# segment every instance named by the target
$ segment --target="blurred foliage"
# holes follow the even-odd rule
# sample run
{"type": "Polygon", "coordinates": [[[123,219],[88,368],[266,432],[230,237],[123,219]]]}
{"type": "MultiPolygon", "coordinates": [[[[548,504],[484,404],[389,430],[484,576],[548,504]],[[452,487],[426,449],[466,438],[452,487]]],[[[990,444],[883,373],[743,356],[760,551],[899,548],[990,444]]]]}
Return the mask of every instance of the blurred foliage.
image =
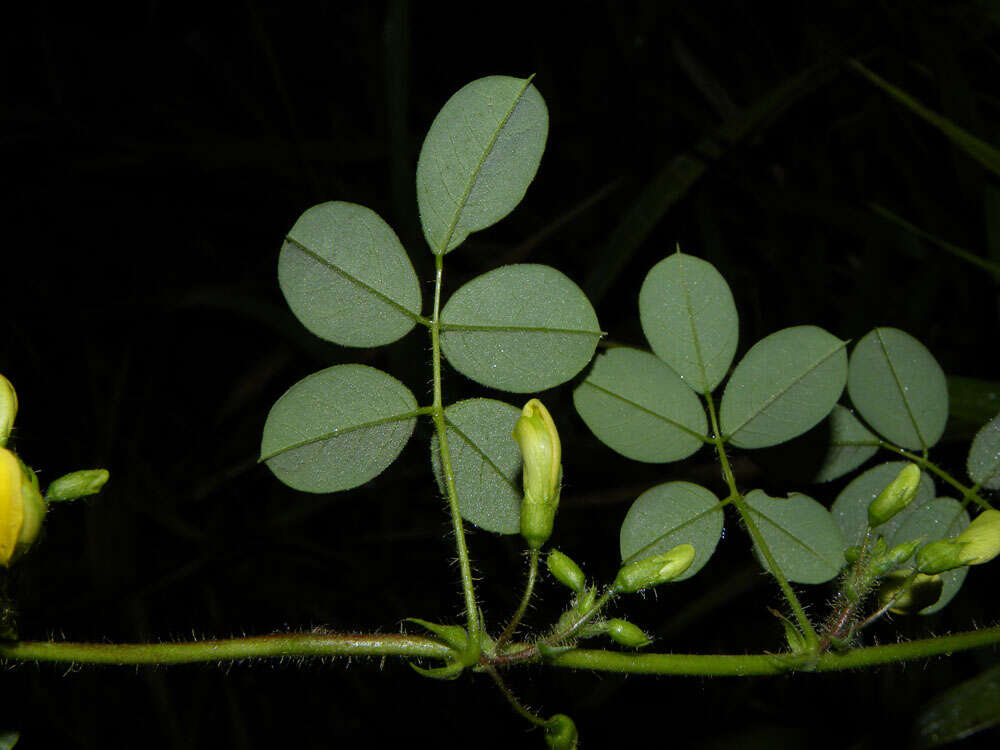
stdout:
{"type": "MultiPolygon", "coordinates": [[[[119,11],[36,3],[0,32],[10,64],[0,114],[6,194],[0,366],[22,398],[15,444],[26,459],[41,455],[55,474],[84,465],[108,466],[114,479],[100,499],[54,510],[44,541],[11,578],[24,638],[175,639],[325,626],[339,630],[396,629],[404,617],[458,618],[460,605],[446,516],[431,477],[426,426],[393,469],[363,488],[332,496],[300,495],[254,463],[266,412],[287,385],[323,365],[353,361],[383,367],[426,398],[428,343],[418,332],[377,351],[329,347],[300,329],[280,299],[275,273],[282,236],[307,206],[335,198],[365,204],[394,226],[424,280],[432,265],[417,223],[413,176],[419,144],[433,116],[455,88],[482,75],[532,73],[550,108],[551,138],[537,178],[517,212],[448,259],[448,288],[501,264],[519,261],[552,263],[595,295],[599,320],[614,340],[642,345],[635,300],[644,274],[677,244],[722,269],[743,312],[742,346],[790,324],[812,323],[855,341],[875,325],[901,327],[927,344],[949,375],[994,382],[998,302],[995,278],[945,251],[927,235],[1000,263],[1000,202],[993,176],[936,130],[844,64],[854,58],[962,129],[995,146],[1000,128],[1000,4],[985,1],[843,2],[789,12],[786,5],[666,2],[539,4],[481,17],[407,2],[269,4],[136,2],[119,11]],[[632,235],[622,225],[648,204],[653,217],[632,235]],[[917,234],[871,210],[873,203],[921,228],[917,234]]],[[[524,729],[487,681],[429,686],[401,663],[144,670],[17,668],[0,677],[0,730],[20,730],[22,746],[184,748],[351,745],[396,734],[418,744],[473,725],[484,731],[483,748],[524,742],[524,729]]],[[[676,747],[878,747],[895,741],[931,697],[978,672],[986,654],[969,653],[923,665],[839,675],[750,680],[625,679],[533,670],[510,678],[527,703],[574,716],[587,746],[605,747],[669,705],[669,738],[676,747]]],[[[629,503],[645,489],[672,478],[720,484],[707,451],[669,469],[634,464],[601,446],[574,415],[568,386],[545,395],[563,434],[566,484],[554,543],[604,581],[615,574],[617,529],[629,503]]],[[[658,648],[709,652],[777,649],[780,633],[766,607],[780,600],[769,580],[743,572],[753,564],[745,536],[732,528],[700,576],[635,605],[628,618],[658,637],[658,648]]],[[[872,636],[884,640],[957,630],[996,619],[997,572],[977,569],[956,601],[937,616],[878,625],[872,636]]],[[[522,561],[517,539],[470,534],[488,620],[496,624],[516,605],[522,561]]],[[[562,599],[557,586],[543,582],[535,623],[554,619],[562,599]]],[[[450,402],[482,391],[449,370],[444,385],[450,402]]],[[[745,488],[765,479],[755,464],[735,464],[745,488]]],[[[965,447],[958,445],[941,463],[961,474],[965,447]]],[[[767,491],[806,490],[767,472],[767,491]]]]}

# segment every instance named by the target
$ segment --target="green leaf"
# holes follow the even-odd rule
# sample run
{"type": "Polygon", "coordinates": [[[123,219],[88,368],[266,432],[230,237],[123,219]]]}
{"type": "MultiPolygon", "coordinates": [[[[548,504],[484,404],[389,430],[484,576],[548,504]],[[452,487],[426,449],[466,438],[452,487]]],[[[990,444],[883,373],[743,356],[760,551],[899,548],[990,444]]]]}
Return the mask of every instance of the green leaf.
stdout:
{"type": "Polygon", "coordinates": [[[913,747],[919,750],[938,747],[969,737],[976,733],[1000,724],[1000,664],[986,670],[976,677],[961,683],[934,697],[921,710],[916,721],[913,747]]]}
{"type": "Polygon", "coordinates": [[[475,278],[456,291],[441,312],[442,329],[441,346],[448,361],[460,372],[483,385],[517,393],[537,392],[560,384],[576,375],[591,359],[602,334],[594,311],[584,294],[569,278],[548,265],[520,264],[501,267],[475,278]]]}
{"type": "Polygon", "coordinates": [[[977,485],[992,490],[1000,489],[1000,415],[997,415],[978,432],[972,442],[968,456],[967,465],[968,474],[977,485]]]}
{"type": "Polygon", "coordinates": [[[656,463],[680,460],[694,454],[701,446],[708,427],[705,412],[694,392],[686,386],[671,368],[652,355],[638,350],[623,347],[612,349],[597,357],[588,376],[574,391],[574,403],[578,412],[588,426],[600,440],[617,452],[633,460],[656,463]]]}
{"type": "MultiPolygon", "coordinates": [[[[860,543],[868,523],[868,506],[888,484],[894,480],[899,473],[909,462],[905,461],[894,461],[881,464],[868,470],[854,479],[840,492],[831,509],[832,513],[848,544],[853,545],[860,543]]],[[[922,473],[918,490],[913,500],[904,510],[879,527],[879,533],[887,538],[891,537],[907,517],[919,507],[931,501],[936,496],[933,482],[927,473],[922,473]]]]}
{"type": "Polygon", "coordinates": [[[654,353],[674,369],[685,383],[700,393],[709,393],[717,387],[728,371],[736,351],[738,339],[738,316],[729,286],[712,264],[695,257],[683,254],[679,251],[657,263],[646,276],[639,295],[639,308],[642,327],[654,353]]]}
{"type": "Polygon", "coordinates": [[[931,110],[900,89],[886,81],[855,60],[851,60],[848,64],[897,101],[943,133],[955,145],[995,174],[1000,175],[1000,152],[985,142],[948,119],[931,110]]]}
{"type": "Polygon", "coordinates": [[[20,733],[11,731],[9,732],[0,732],[0,750],[12,750],[17,744],[20,737],[20,733]]]}
{"type": "Polygon", "coordinates": [[[687,571],[674,580],[680,581],[691,577],[705,565],[713,554],[723,530],[724,516],[717,497],[704,487],[689,482],[677,481],[655,486],[639,496],[630,508],[622,525],[620,535],[620,548],[623,564],[629,564],[655,555],[664,553],[681,544],[689,543],[695,548],[695,557],[687,571]]]}
{"type": "Polygon", "coordinates": [[[765,338],[753,346],[736,367],[724,391],[720,415],[722,431],[736,447],[759,448],[780,444],[809,430],[830,413],[842,393],[847,375],[847,361],[845,343],[824,330],[814,326],[798,326],[779,331],[765,338]]]}
{"type": "Polygon", "coordinates": [[[893,328],[876,328],[860,340],[852,352],[849,365],[848,392],[860,415],[882,436],[904,448],[924,450],[936,444],[943,434],[948,415],[948,388],[943,371],[931,353],[917,340],[903,331],[893,328]]]}
{"type": "Polygon", "coordinates": [[[261,458],[281,481],[295,489],[317,493],[333,492],[357,487],[378,475],[397,458],[413,431],[418,413],[416,399],[405,385],[382,371],[362,365],[349,364],[331,367],[308,376],[291,387],[272,407],[263,430],[261,458]]]}
{"type": "Polygon", "coordinates": [[[851,472],[873,456],[878,451],[878,438],[872,433],[844,406],[836,405],[829,417],[830,431],[829,448],[815,477],[815,482],[827,482],[851,472]]]}
{"type": "MultiPolygon", "coordinates": [[[[759,489],[746,494],[746,502],[763,539],[778,565],[789,580],[807,584],[823,583],[834,577],[845,564],[844,556],[845,540],[831,513],[818,502],[803,494],[793,493],[786,499],[772,498],[759,489]]],[[[755,551],[763,567],[768,567],[755,544],[755,551]]]]}
{"type": "MultiPolygon", "coordinates": [[[[958,501],[950,498],[941,498],[922,504],[906,515],[903,521],[891,535],[885,531],[890,548],[923,537],[927,543],[958,535],[970,524],[969,514],[958,501]]],[[[919,614],[926,615],[932,614],[944,608],[958,592],[963,584],[968,572],[968,567],[963,567],[941,574],[943,586],[941,595],[936,603],[921,610],[919,614]]]]}
{"type": "MultiPolygon", "coordinates": [[[[523,493],[518,478],[521,467],[521,453],[511,435],[522,410],[503,402],[490,399],[470,399],[453,404],[445,409],[445,417],[448,425],[447,438],[459,508],[463,518],[484,530],[504,534],[520,533],[520,508],[523,493]]],[[[442,493],[446,492],[440,458],[438,437],[434,435],[431,441],[432,466],[442,493]]]]}
{"type": "Polygon", "coordinates": [[[290,308],[307,329],[319,337],[345,346],[372,347],[390,343],[405,335],[419,318],[421,303],[420,286],[411,262],[395,233],[376,213],[362,206],[343,202],[328,202],[310,208],[300,216],[288,234],[279,255],[278,272],[279,284],[290,308]]]}
{"type": "Polygon", "coordinates": [[[530,80],[491,75],[466,85],[451,97],[435,118],[423,143],[417,166],[417,200],[425,237],[435,255],[445,254],[460,245],[470,233],[489,227],[510,213],[522,199],[537,170],[547,139],[548,115],[544,101],[530,80]]]}

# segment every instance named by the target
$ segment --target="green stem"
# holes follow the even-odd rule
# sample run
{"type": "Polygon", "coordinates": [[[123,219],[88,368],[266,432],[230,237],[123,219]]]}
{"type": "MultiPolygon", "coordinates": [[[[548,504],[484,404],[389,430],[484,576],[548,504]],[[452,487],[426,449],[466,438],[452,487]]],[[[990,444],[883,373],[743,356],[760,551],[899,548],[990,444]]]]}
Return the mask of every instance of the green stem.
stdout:
{"type": "Polygon", "coordinates": [[[514,636],[529,604],[537,578],[539,558],[539,550],[531,549],[529,555],[529,570],[524,592],[520,603],[511,620],[497,641],[495,647],[495,652],[500,653],[505,644],[514,636]]]}
{"type": "Polygon", "coordinates": [[[437,431],[442,468],[456,545],[465,603],[467,627],[472,638],[478,640],[480,632],[480,626],[473,580],[462,518],[460,514],[454,482],[454,477],[447,437],[447,428],[442,401],[441,355],[440,338],[440,303],[443,273],[443,256],[438,253],[435,257],[435,286],[433,310],[431,325],[433,379],[433,418],[437,431]]]}
{"type": "Polygon", "coordinates": [[[803,659],[800,664],[769,654],[740,655],[736,654],[639,654],[594,650],[575,650],[554,657],[549,663],[557,667],[622,673],[705,676],[746,676],[782,674],[791,671],[813,671],[824,672],[841,671],[949,654],[1000,643],[1000,626],[980,630],[921,640],[856,649],[842,654],[827,652],[813,659],[803,659]]]}
{"type": "Polygon", "coordinates": [[[452,650],[441,642],[427,637],[393,634],[384,635],[326,634],[285,634],[183,643],[122,644],[57,642],[0,642],[0,659],[9,661],[123,665],[163,665],[208,662],[222,662],[256,658],[362,656],[392,656],[446,659],[454,655],[452,650]]]}
{"type": "Polygon", "coordinates": [[[942,480],[960,492],[966,501],[973,501],[984,510],[989,510],[992,506],[977,493],[975,489],[964,485],[934,463],[924,456],[910,452],[898,446],[883,440],[879,440],[878,445],[883,448],[906,458],[926,470],[936,475],[942,480]]]}
{"type": "Polygon", "coordinates": [[[728,500],[732,500],[757,548],[766,561],[769,570],[785,597],[810,648],[815,649],[819,641],[818,635],[787,579],[767,545],[750,513],[750,509],[736,485],[735,477],[728,459],[711,393],[705,395],[713,433],[713,442],[722,467],[723,475],[730,492],[728,500]]]}
{"type": "Polygon", "coordinates": [[[510,689],[509,689],[496,669],[490,666],[486,671],[493,679],[500,690],[513,708],[517,713],[528,721],[536,726],[543,727],[547,725],[547,721],[534,713],[520,702],[510,689]]]}
{"type": "MultiPolygon", "coordinates": [[[[430,638],[406,635],[320,634],[278,634],[277,635],[186,643],[126,644],[54,642],[0,642],[0,658],[8,662],[42,662],[113,665],[159,665],[235,661],[250,658],[365,656],[391,656],[446,659],[454,655],[448,646],[430,638]]],[[[841,671],[943,655],[1000,643],[1000,627],[995,627],[921,640],[856,649],[842,654],[828,653],[798,663],[769,654],[637,654],[597,650],[576,650],[553,657],[549,664],[563,668],[646,674],[709,676],[743,676],[780,674],[792,671],[841,671]]]]}

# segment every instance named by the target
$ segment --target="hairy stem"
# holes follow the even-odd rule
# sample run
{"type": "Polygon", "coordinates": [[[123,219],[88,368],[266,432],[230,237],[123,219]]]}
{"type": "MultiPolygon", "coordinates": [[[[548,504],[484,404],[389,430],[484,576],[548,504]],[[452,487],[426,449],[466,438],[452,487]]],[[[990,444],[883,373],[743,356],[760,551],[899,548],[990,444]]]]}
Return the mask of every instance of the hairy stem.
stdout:
{"type": "Polygon", "coordinates": [[[736,485],[735,478],[727,455],[711,393],[705,395],[713,433],[713,442],[722,466],[723,475],[730,491],[730,496],[758,550],[764,558],[771,573],[785,597],[810,648],[815,649],[819,641],[816,631],[784,574],[763,538],[750,513],[750,509],[736,485]]]}
{"type": "Polygon", "coordinates": [[[441,358],[440,337],[441,326],[440,319],[440,302],[443,273],[443,255],[437,254],[435,258],[435,286],[433,310],[431,325],[433,379],[433,419],[438,435],[440,455],[456,546],[465,603],[467,627],[472,638],[479,640],[480,626],[473,580],[462,518],[460,514],[447,436],[447,429],[442,400],[441,358]]]}
{"type": "Polygon", "coordinates": [[[813,658],[805,658],[798,663],[768,654],[741,655],[737,654],[638,654],[592,650],[576,650],[556,656],[549,662],[553,667],[639,674],[709,676],[747,676],[780,674],[792,671],[811,671],[824,672],[841,671],[943,655],[1000,643],[1000,626],[980,630],[914,641],[855,649],[842,654],[828,652],[813,658]]]}
{"type": "Polygon", "coordinates": [[[393,634],[342,634],[300,633],[176,643],[137,643],[123,644],[56,642],[0,642],[0,659],[11,661],[120,665],[163,665],[208,662],[224,662],[258,658],[360,656],[385,656],[418,657],[445,659],[453,655],[452,649],[441,642],[427,637],[393,634]]]}
{"type": "Polygon", "coordinates": [[[524,592],[520,603],[511,620],[497,641],[495,647],[496,652],[500,653],[505,644],[515,635],[520,622],[526,611],[532,596],[537,577],[539,558],[539,550],[531,549],[529,555],[529,570],[524,592]]]}
{"type": "Polygon", "coordinates": [[[536,726],[543,727],[547,724],[546,720],[537,715],[520,702],[506,684],[497,670],[491,666],[486,670],[517,714],[536,726]]]}

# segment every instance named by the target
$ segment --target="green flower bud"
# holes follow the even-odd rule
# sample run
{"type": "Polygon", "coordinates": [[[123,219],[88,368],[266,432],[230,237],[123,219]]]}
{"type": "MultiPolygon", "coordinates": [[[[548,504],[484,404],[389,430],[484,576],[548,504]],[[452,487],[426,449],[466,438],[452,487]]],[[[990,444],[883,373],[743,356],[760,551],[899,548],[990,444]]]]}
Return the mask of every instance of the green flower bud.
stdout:
{"type": "Polygon", "coordinates": [[[922,574],[935,575],[970,564],[968,557],[964,552],[965,545],[956,539],[951,538],[929,543],[917,552],[916,559],[917,568],[922,574]]]}
{"type": "Polygon", "coordinates": [[[562,469],[561,464],[561,446],[559,436],[551,416],[543,404],[538,399],[532,399],[524,407],[513,432],[513,437],[518,444],[523,458],[523,477],[524,495],[521,511],[521,533],[532,549],[539,549],[551,535],[559,499],[562,469]]]}
{"type": "Polygon", "coordinates": [[[585,577],[579,566],[570,558],[557,550],[551,550],[546,559],[546,564],[550,572],[559,582],[578,593],[583,591],[585,583],[585,577]]]}
{"type": "Polygon", "coordinates": [[[897,614],[915,614],[937,602],[940,598],[943,588],[943,581],[939,575],[917,574],[908,586],[907,582],[910,578],[910,571],[899,571],[884,578],[879,593],[880,604],[884,607],[891,602],[890,611],[897,614]]]}
{"type": "Polygon", "coordinates": [[[608,636],[618,643],[624,646],[637,649],[645,646],[653,641],[647,634],[634,624],[622,619],[615,618],[610,620],[606,624],[606,632],[608,636]]]}
{"type": "Polygon", "coordinates": [[[681,544],[665,553],[647,558],[627,565],[620,569],[613,584],[613,588],[620,593],[633,593],[645,588],[655,586],[672,580],[685,572],[691,564],[696,553],[691,544],[681,544]]]}
{"type": "Polygon", "coordinates": [[[27,551],[37,538],[43,522],[47,507],[39,491],[34,473],[13,453],[7,449],[0,447],[0,567],[7,567],[27,551]]]}
{"type": "Polygon", "coordinates": [[[11,431],[17,413],[18,405],[16,392],[8,379],[0,373],[0,447],[5,446],[11,431]]]}
{"type": "Polygon", "coordinates": [[[905,508],[914,498],[918,490],[921,476],[920,469],[916,464],[911,463],[902,469],[893,481],[889,483],[875,499],[869,504],[868,513],[869,525],[873,528],[885,523],[905,508]]]}
{"type": "Polygon", "coordinates": [[[920,538],[898,545],[874,559],[871,565],[871,575],[877,577],[894,570],[907,561],[924,542],[924,536],[920,538]]]}
{"type": "Polygon", "coordinates": [[[844,556],[847,563],[852,565],[860,559],[861,553],[861,546],[851,546],[844,550],[844,556]]]}
{"type": "Polygon", "coordinates": [[[547,746],[552,750],[576,750],[578,746],[578,734],[575,724],[571,718],[564,714],[558,714],[551,717],[547,722],[545,726],[547,746]]]}
{"type": "Polygon", "coordinates": [[[109,472],[104,469],[93,469],[73,472],[57,479],[49,485],[46,495],[47,502],[56,502],[73,500],[98,493],[109,479],[109,472]]]}
{"type": "Polygon", "coordinates": [[[974,519],[970,525],[960,534],[954,540],[964,544],[963,553],[968,565],[978,565],[989,561],[1000,555],[1000,510],[986,510],[974,519]]]}

